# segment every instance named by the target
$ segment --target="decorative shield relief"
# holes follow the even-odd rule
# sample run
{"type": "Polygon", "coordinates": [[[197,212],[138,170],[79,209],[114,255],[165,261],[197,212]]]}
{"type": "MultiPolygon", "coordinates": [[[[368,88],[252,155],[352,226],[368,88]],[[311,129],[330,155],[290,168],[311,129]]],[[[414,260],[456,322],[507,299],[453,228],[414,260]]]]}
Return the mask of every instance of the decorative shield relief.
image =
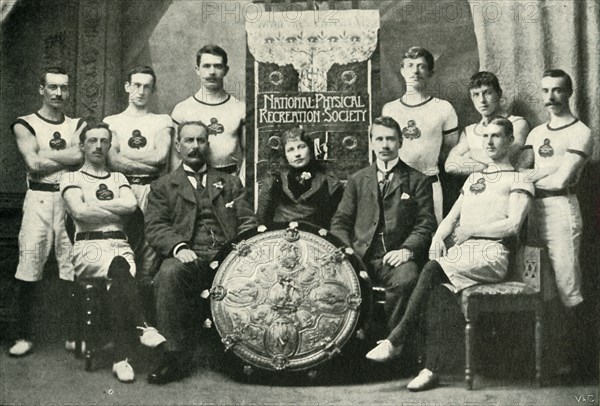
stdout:
{"type": "Polygon", "coordinates": [[[318,235],[298,229],[296,224],[292,223],[290,228],[260,233],[234,245],[232,250],[218,266],[211,291],[211,307],[215,325],[227,350],[231,349],[234,353],[249,364],[268,370],[300,370],[316,366],[336,355],[352,335],[357,324],[362,300],[358,274],[349,260],[352,251],[337,246],[318,235]]]}

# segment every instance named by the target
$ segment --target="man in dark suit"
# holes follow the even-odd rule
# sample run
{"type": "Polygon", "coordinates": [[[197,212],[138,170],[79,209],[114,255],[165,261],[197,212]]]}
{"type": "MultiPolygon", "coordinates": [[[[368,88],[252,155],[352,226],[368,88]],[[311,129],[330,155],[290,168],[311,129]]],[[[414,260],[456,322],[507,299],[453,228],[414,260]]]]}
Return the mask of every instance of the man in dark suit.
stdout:
{"type": "Polygon", "coordinates": [[[166,339],[162,360],[158,366],[147,378],[150,383],[161,384],[180,379],[188,372],[184,361],[190,358],[194,340],[189,337],[190,320],[194,320],[194,313],[200,293],[209,287],[213,278],[213,272],[209,267],[210,262],[225,242],[235,237],[239,233],[257,226],[255,215],[244,198],[244,190],[239,179],[233,175],[209,168],[206,164],[209,150],[208,129],[202,122],[187,122],[180,125],[175,146],[183,162],[179,168],[155,181],[151,187],[145,220],[145,229],[148,242],[164,260],[154,280],[157,315],[157,324],[163,328],[166,339]]]}
{"type": "MultiPolygon", "coordinates": [[[[398,156],[402,141],[399,125],[393,118],[384,116],[374,119],[370,134],[372,147],[377,160],[370,166],[359,171],[349,178],[342,200],[331,222],[331,232],[354,249],[363,260],[374,282],[386,288],[385,307],[388,331],[392,330],[403,316],[409,296],[418,279],[420,267],[427,258],[431,237],[436,225],[433,208],[432,179],[405,164],[398,156]]],[[[378,362],[393,357],[394,346],[386,339],[374,350],[367,354],[367,358],[378,362]],[[382,348],[386,354],[381,355],[382,348]]]]}

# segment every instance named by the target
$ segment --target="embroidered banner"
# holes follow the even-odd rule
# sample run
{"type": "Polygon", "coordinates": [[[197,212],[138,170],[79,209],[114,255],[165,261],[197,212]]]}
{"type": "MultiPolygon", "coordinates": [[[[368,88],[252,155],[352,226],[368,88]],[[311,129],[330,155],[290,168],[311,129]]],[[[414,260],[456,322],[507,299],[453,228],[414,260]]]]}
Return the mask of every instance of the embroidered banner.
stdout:
{"type": "Polygon", "coordinates": [[[247,160],[252,162],[254,170],[248,173],[247,184],[255,184],[255,198],[260,182],[270,169],[279,165],[277,150],[280,144],[280,133],[292,127],[301,125],[313,138],[315,156],[342,179],[346,179],[348,175],[369,164],[369,145],[368,128],[379,107],[378,92],[374,94],[373,89],[379,89],[378,43],[379,15],[378,10],[347,10],[337,12],[325,19],[317,12],[307,11],[292,21],[283,13],[270,13],[268,21],[247,23],[248,59],[248,79],[247,105],[253,107],[248,120],[248,144],[252,145],[247,160]]]}

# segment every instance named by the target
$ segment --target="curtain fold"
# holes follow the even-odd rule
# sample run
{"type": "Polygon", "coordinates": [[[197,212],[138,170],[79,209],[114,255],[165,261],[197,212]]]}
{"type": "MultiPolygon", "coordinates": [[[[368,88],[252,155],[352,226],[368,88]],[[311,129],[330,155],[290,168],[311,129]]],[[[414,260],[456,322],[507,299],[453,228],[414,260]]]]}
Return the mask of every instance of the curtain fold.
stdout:
{"type": "Polygon", "coordinates": [[[0,26],[4,20],[9,14],[13,7],[17,4],[18,0],[0,0],[0,26]]]}
{"type": "Polygon", "coordinates": [[[504,90],[504,103],[513,113],[526,117],[532,127],[546,121],[548,117],[540,100],[540,78],[545,69],[562,69],[571,75],[575,89],[571,104],[574,114],[592,129],[596,142],[593,160],[597,163],[600,152],[598,146],[600,130],[600,53],[599,4],[597,0],[536,0],[483,2],[479,0],[469,0],[478,46],[481,69],[496,73],[504,90]]]}

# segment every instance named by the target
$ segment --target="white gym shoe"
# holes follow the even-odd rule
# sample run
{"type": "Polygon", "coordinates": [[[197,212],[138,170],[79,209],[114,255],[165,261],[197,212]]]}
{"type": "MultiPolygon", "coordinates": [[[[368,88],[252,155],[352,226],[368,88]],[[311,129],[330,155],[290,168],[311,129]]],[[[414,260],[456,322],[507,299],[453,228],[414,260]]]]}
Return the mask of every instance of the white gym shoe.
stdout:
{"type": "Polygon", "coordinates": [[[72,341],[69,340],[65,341],[65,350],[71,352],[75,351],[76,347],[76,341],[72,341]]]}
{"type": "Polygon", "coordinates": [[[377,346],[366,354],[366,358],[373,361],[380,362],[384,362],[396,357],[400,354],[402,349],[402,345],[395,347],[388,339],[379,341],[377,346]]]}
{"type": "Polygon", "coordinates": [[[420,391],[427,390],[433,388],[438,385],[439,381],[439,376],[430,370],[428,369],[423,369],[417,376],[408,383],[407,388],[411,391],[420,391]]]}
{"type": "Polygon", "coordinates": [[[22,356],[29,354],[32,350],[33,346],[33,342],[28,340],[22,339],[18,339],[9,350],[9,355],[17,357],[22,356]]]}
{"type": "Polygon", "coordinates": [[[146,323],[144,327],[136,327],[144,332],[140,337],[141,343],[147,347],[154,348],[166,341],[166,338],[159,333],[155,327],[149,327],[146,323]]]}
{"type": "Polygon", "coordinates": [[[118,362],[114,363],[112,368],[113,374],[117,377],[119,381],[126,383],[130,383],[134,381],[135,377],[134,371],[132,367],[128,362],[127,357],[125,360],[118,362]]]}

